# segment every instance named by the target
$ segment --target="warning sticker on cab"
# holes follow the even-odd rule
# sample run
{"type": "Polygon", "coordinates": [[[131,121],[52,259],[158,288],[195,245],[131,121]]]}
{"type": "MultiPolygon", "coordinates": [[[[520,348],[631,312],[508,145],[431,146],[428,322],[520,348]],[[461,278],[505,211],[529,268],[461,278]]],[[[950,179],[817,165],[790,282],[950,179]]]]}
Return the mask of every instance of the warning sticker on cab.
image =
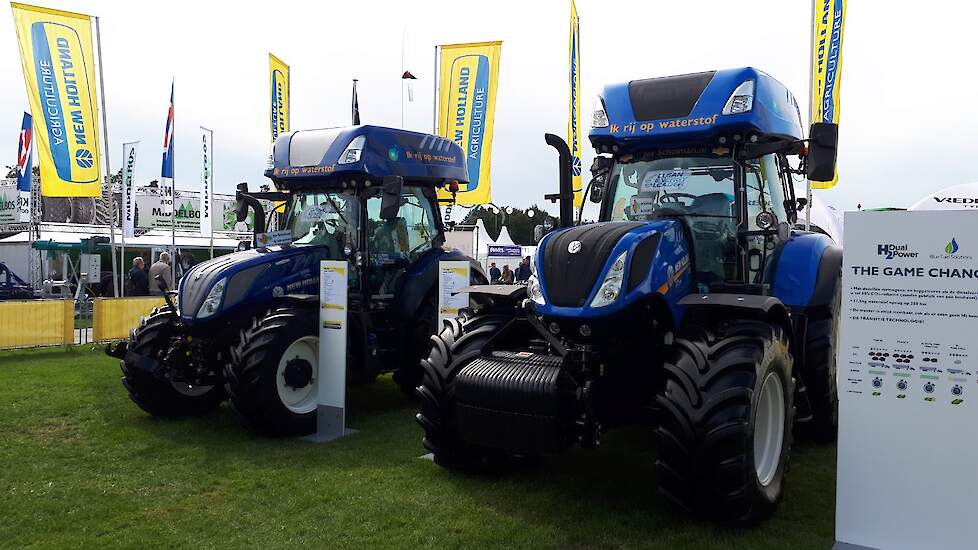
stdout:
{"type": "Polygon", "coordinates": [[[685,188],[687,179],[690,173],[688,169],[674,169],[672,170],[653,170],[646,173],[642,181],[641,188],[641,192],[651,192],[663,190],[679,190],[685,188]]]}

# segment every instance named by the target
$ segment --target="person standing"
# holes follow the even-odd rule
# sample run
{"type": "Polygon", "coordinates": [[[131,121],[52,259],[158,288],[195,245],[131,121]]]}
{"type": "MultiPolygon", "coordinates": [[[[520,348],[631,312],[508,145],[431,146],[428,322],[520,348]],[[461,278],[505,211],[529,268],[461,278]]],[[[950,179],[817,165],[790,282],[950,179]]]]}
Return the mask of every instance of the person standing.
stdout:
{"type": "Polygon", "coordinates": [[[159,260],[152,265],[149,270],[149,291],[151,295],[163,296],[163,292],[156,278],[157,274],[161,276],[168,290],[174,290],[172,272],[170,265],[170,256],[168,252],[164,251],[159,255],[159,260]]]}
{"type": "Polygon", "coordinates": [[[489,270],[490,284],[500,284],[501,273],[499,269],[493,261],[489,270]]]}
{"type": "Polygon", "coordinates": [[[149,294],[148,278],[145,270],[145,263],[142,257],[137,256],[133,260],[133,265],[128,274],[130,285],[130,289],[128,293],[133,296],[145,296],[149,294]]]}
{"type": "Polygon", "coordinates": [[[503,267],[500,279],[500,284],[513,284],[514,280],[514,276],[513,271],[509,268],[508,264],[503,266],[503,267]]]}
{"type": "Polygon", "coordinates": [[[516,270],[515,275],[517,283],[525,284],[528,280],[532,274],[530,266],[530,257],[528,256],[522,260],[520,264],[516,270]]]}

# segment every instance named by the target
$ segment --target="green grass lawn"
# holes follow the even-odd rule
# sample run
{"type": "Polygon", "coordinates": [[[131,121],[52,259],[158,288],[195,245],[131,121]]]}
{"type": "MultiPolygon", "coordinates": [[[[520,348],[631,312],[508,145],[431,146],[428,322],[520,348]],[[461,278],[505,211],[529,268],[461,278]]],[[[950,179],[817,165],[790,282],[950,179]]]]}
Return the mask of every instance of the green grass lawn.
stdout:
{"type": "Polygon", "coordinates": [[[794,446],[785,501],[774,517],[759,527],[747,530],[718,527],[673,513],[655,492],[654,451],[650,429],[636,428],[607,434],[599,451],[574,450],[527,469],[489,478],[454,474],[418,457],[423,454],[413,403],[402,397],[389,378],[351,391],[348,424],[360,433],[329,444],[260,438],[242,428],[227,409],[208,417],[173,421],[150,418],[130,402],[121,384],[118,362],[88,348],[0,352],[0,547],[280,548],[301,545],[314,548],[773,548],[830,548],[834,537],[835,447],[794,446]]]}

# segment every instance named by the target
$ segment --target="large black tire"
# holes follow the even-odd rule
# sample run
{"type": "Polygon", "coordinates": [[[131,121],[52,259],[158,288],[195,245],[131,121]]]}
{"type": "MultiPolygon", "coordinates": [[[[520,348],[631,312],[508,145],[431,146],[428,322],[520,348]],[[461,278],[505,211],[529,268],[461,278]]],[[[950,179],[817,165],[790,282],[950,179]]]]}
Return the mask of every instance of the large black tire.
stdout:
{"type": "Polygon", "coordinates": [[[424,373],[421,385],[417,389],[421,402],[421,409],[416,418],[424,431],[423,446],[433,454],[435,463],[446,468],[470,471],[481,471],[491,468],[501,457],[500,453],[469,444],[462,439],[457,422],[455,396],[455,377],[462,368],[478,357],[489,338],[510,320],[510,315],[490,314],[471,316],[465,311],[459,318],[446,321],[440,333],[430,337],[431,347],[428,357],[421,362],[424,373]]]}
{"type": "Polygon", "coordinates": [[[806,349],[804,370],[800,373],[801,379],[805,384],[807,394],[812,407],[812,416],[810,421],[800,426],[800,432],[808,438],[819,443],[828,443],[834,441],[837,435],[838,417],[837,364],[838,333],[841,314],[841,288],[837,288],[832,304],[823,317],[810,318],[806,331],[806,349]]]}
{"type": "MultiPolygon", "coordinates": [[[[123,359],[120,364],[124,376],[122,382],[134,403],[151,415],[162,417],[175,417],[200,415],[216,410],[227,397],[221,385],[197,388],[176,384],[158,378],[148,371],[135,367],[123,359]]],[[[170,364],[187,361],[187,348],[172,340],[177,335],[174,318],[167,308],[155,308],[149,316],[142,319],[139,326],[131,332],[128,350],[170,364]]]]}
{"type": "Polygon", "coordinates": [[[656,462],[659,491],[682,508],[695,514],[733,523],[751,523],[770,515],[782,497],[792,435],[793,397],[792,359],[782,329],[760,321],[739,321],[720,324],[714,328],[688,327],[678,334],[668,351],[664,366],[665,384],[656,401],[660,410],[659,427],[655,430],[659,456],[656,462]],[[782,392],[778,402],[785,407],[781,429],[766,430],[762,424],[756,434],[781,434],[780,452],[768,453],[777,466],[761,470],[766,478],[762,483],[756,466],[755,439],[762,386],[769,376],[774,376],[770,383],[780,382],[782,392]]]}
{"type": "MultiPolygon", "coordinates": [[[[297,412],[287,406],[279,395],[278,382],[280,360],[292,344],[303,338],[318,337],[318,310],[309,308],[281,307],[268,312],[265,316],[255,318],[249,328],[242,331],[239,342],[231,351],[231,360],[225,367],[226,387],[232,410],[247,425],[260,433],[271,436],[288,436],[309,434],[316,430],[316,408],[314,404],[308,411],[297,412]]],[[[302,389],[319,383],[317,371],[302,389]]],[[[296,404],[296,409],[303,408],[296,404]]]]}
{"type": "Polygon", "coordinates": [[[431,336],[436,333],[438,316],[437,296],[434,291],[426,296],[413,318],[407,331],[408,337],[406,355],[402,363],[393,375],[393,379],[404,394],[415,397],[418,387],[422,382],[424,372],[421,363],[431,350],[431,336]]]}

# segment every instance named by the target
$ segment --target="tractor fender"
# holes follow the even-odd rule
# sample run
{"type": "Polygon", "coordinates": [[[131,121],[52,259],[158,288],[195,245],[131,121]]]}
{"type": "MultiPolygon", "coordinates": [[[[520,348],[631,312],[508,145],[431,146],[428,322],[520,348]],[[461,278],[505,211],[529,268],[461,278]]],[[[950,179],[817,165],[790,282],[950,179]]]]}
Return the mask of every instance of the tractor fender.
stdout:
{"type": "Polygon", "coordinates": [[[783,302],[776,297],[759,295],[720,293],[710,294],[690,294],[680,300],[678,305],[685,307],[684,324],[693,323],[707,319],[713,321],[720,319],[748,319],[763,320],[784,328],[786,336],[794,333],[788,309],[783,302]]]}
{"type": "Polygon", "coordinates": [[[824,305],[830,302],[834,293],[841,269],[842,251],[827,235],[816,233],[795,232],[781,247],[777,254],[773,281],[772,294],[790,308],[801,308],[817,305],[824,305]]]}
{"type": "Polygon", "coordinates": [[[488,282],[480,264],[458,250],[435,249],[423,256],[405,272],[404,279],[394,306],[396,313],[403,319],[411,319],[417,311],[428,294],[436,288],[438,283],[438,262],[443,261],[468,261],[471,266],[471,277],[474,281],[483,282],[488,282]]]}

